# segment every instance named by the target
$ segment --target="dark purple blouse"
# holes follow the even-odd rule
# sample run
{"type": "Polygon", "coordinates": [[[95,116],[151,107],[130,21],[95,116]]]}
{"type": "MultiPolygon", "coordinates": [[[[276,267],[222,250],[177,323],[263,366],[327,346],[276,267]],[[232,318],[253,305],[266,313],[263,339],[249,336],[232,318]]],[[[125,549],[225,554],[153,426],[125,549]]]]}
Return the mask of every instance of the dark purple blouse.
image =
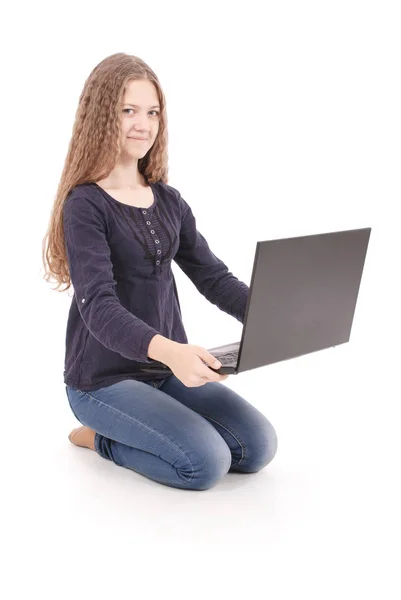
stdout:
{"type": "Polygon", "coordinates": [[[204,296],[213,304],[243,323],[249,287],[233,275],[225,264],[213,254],[206,240],[196,227],[196,220],[190,207],[175,188],[162,182],[151,184],[155,202],[148,208],[133,207],[116,200],[95,183],[77,185],[68,194],[63,209],[65,241],[72,285],[74,290],[67,323],[64,374],[64,384],[86,391],[98,389],[125,379],[150,380],[164,377],[140,371],[140,364],[154,362],[146,355],[150,341],[157,334],[181,343],[188,343],[183,323],[176,284],[171,265],[173,259],[204,296]]]}

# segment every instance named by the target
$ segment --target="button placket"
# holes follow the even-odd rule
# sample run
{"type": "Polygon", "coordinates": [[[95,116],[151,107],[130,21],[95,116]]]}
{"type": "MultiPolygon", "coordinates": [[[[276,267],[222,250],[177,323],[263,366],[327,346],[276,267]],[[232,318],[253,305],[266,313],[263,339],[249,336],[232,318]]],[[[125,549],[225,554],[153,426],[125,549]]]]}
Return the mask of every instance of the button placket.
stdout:
{"type": "MultiPolygon", "coordinates": [[[[156,244],[159,244],[161,242],[157,239],[154,240],[156,244]]],[[[151,225],[151,221],[147,220],[146,223],[147,225],[151,225]]],[[[151,234],[155,234],[155,230],[153,229],[150,230],[151,234]]],[[[160,260],[157,260],[156,263],[156,265],[160,266],[160,260]]],[[[159,255],[161,254],[161,250],[157,250],[157,254],[159,255]]],[[[143,214],[147,214],[147,211],[145,210],[142,211],[143,214]]]]}

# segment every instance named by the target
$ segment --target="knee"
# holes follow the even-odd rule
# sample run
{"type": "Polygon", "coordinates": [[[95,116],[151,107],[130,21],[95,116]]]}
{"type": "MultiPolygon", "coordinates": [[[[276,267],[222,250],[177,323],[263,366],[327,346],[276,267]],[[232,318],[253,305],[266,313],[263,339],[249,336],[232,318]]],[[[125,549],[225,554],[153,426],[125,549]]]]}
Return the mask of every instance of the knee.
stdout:
{"type": "Polygon", "coordinates": [[[230,468],[232,463],[232,457],[230,449],[221,437],[218,444],[213,444],[212,448],[208,448],[203,452],[198,454],[197,459],[192,466],[192,476],[188,484],[188,488],[199,490],[206,490],[213,487],[226,475],[230,468]]]}
{"type": "Polygon", "coordinates": [[[263,418],[256,428],[252,430],[250,437],[247,442],[243,458],[235,469],[244,472],[252,473],[260,471],[270,463],[276,455],[278,447],[278,441],[277,434],[273,426],[267,418],[263,416],[263,418]]]}

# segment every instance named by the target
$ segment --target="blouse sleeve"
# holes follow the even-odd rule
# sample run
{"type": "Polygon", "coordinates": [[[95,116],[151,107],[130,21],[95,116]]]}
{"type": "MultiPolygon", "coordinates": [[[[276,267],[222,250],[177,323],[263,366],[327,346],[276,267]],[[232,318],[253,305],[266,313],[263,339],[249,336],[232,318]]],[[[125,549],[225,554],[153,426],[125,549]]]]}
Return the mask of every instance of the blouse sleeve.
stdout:
{"type": "Polygon", "coordinates": [[[147,355],[148,346],[153,337],[160,333],[123,307],[118,298],[115,289],[117,284],[113,275],[113,266],[111,260],[111,253],[106,234],[107,229],[106,220],[101,207],[98,203],[82,194],[78,195],[74,194],[67,197],[63,207],[63,224],[66,249],[71,279],[79,312],[86,326],[92,335],[107,348],[127,358],[140,362],[153,362],[147,355]]]}
{"type": "Polygon", "coordinates": [[[234,317],[242,323],[244,323],[246,305],[250,288],[231,273],[225,263],[212,252],[205,237],[197,229],[196,220],[191,208],[180,194],[179,198],[182,212],[179,248],[175,256],[174,260],[195,285],[201,294],[223,311],[234,317]]]}

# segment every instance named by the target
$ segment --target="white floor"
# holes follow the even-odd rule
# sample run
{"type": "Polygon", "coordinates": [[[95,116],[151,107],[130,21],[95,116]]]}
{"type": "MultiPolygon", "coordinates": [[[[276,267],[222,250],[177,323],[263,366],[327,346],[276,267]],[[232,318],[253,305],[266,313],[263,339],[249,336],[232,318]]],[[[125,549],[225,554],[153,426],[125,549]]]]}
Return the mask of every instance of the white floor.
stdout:
{"type": "Polygon", "coordinates": [[[28,597],[32,590],[42,598],[218,598],[223,597],[337,599],[376,598],[399,599],[401,591],[398,573],[400,561],[400,425],[396,415],[401,392],[386,374],[385,363],[354,343],[228,378],[226,382],[260,409],[273,422],[279,436],[279,450],[273,462],[258,474],[229,474],[212,489],[204,491],[184,491],[164,486],[106,460],[93,451],[71,445],[67,438],[70,429],[79,425],[71,413],[62,385],[43,386],[43,396],[32,395],[31,404],[17,428],[6,427],[3,459],[12,485],[3,490],[7,565],[2,585],[12,583],[7,599],[28,597]],[[53,414],[54,422],[42,424],[37,416],[46,412],[53,414]]]}

